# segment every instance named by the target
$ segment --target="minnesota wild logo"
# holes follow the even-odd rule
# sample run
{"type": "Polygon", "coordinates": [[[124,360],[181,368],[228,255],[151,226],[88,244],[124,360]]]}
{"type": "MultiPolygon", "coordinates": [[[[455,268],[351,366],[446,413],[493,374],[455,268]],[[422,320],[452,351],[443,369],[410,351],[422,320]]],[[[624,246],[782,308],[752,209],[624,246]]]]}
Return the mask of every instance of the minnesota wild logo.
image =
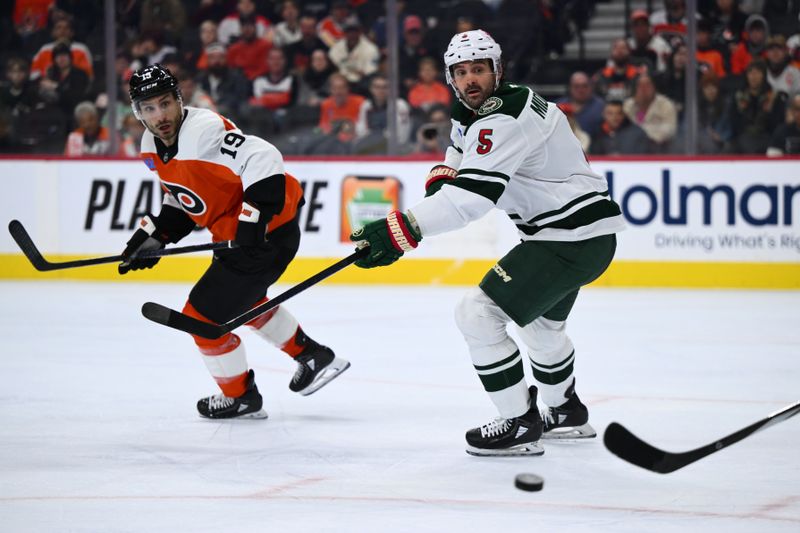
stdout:
{"type": "Polygon", "coordinates": [[[478,111],[478,115],[486,115],[498,109],[502,106],[503,102],[500,98],[492,96],[488,98],[480,108],[478,111]]]}

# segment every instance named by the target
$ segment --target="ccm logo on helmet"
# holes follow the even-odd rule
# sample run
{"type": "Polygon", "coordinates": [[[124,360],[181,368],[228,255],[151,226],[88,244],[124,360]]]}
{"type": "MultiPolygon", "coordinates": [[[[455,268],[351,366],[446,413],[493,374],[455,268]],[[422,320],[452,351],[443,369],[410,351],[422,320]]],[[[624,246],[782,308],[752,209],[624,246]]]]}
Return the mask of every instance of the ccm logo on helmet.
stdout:
{"type": "Polygon", "coordinates": [[[162,182],[169,191],[178,201],[186,212],[191,215],[202,215],[206,210],[206,205],[200,196],[190,189],[182,185],[167,182],[162,180],[162,182]]]}

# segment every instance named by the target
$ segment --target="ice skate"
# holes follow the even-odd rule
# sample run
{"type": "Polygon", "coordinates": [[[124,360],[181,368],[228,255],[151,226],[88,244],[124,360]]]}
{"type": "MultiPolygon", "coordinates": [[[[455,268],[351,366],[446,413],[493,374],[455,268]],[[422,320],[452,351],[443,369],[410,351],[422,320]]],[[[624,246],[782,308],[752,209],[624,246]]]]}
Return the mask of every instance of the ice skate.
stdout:
{"type": "Polygon", "coordinates": [[[315,392],[335,378],[349,367],[350,363],[346,360],[336,357],[332,350],[309,339],[308,343],[302,352],[295,357],[298,367],[289,385],[290,390],[306,396],[315,392]]]}
{"type": "Polygon", "coordinates": [[[543,429],[542,419],[536,405],[537,387],[530,387],[532,406],[525,414],[511,419],[497,418],[480,427],[469,430],[466,434],[467,445],[466,452],[476,456],[512,456],[541,455],[545,452],[539,442],[543,429]]]}
{"type": "Polygon", "coordinates": [[[268,418],[267,412],[262,409],[262,398],[255,384],[253,370],[248,371],[246,392],[242,396],[234,398],[219,394],[204,398],[197,402],[197,409],[200,416],[213,419],[248,418],[259,419],[268,418]]]}
{"type": "Polygon", "coordinates": [[[575,391],[575,385],[574,380],[566,392],[567,401],[562,405],[555,407],[550,407],[542,413],[544,428],[543,439],[580,439],[596,437],[596,432],[588,422],[588,409],[580,400],[575,391]]]}

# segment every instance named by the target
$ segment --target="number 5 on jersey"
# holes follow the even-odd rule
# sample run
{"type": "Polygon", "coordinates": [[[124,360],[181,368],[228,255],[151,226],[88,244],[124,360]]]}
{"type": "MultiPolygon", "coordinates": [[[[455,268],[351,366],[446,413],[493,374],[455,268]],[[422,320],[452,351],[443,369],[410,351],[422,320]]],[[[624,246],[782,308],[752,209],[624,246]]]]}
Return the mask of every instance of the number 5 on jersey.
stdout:
{"type": "Polygon", "coordinates": [[[487,154],[491,150],[493,146],[493,141],[489,138],[493,133],[493,129],[480,129],[478,136],[478,140],[479,144],[476,150],[478,154],[483,155],[487,154]]]}

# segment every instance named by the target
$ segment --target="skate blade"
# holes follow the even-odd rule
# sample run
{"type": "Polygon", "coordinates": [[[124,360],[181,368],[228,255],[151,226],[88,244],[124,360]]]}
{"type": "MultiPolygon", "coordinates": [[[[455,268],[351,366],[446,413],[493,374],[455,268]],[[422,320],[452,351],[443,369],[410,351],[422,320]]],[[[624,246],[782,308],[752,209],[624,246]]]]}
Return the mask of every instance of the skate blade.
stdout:
{"type": "Polygon", "coordinates": [[[589,423],[580,426],[557,428],[543,433],[542,438],[549,440],[574,440],[591,438],[595,438],[597,433],[589,423]]]}
{"type": "Polygon", "coordinates": [[[465,452],[471,455],[481,457],[494,457],[517,456],[539,456],[544,454],[544,448],[537,442],[524,444],[505,449],[482,449],[467,445],[465,452]]]}
{"type": "Polygon", "coordinates": [[[327,384],[350,367],[350,363],[344,359],[338,358],[334,358],[334,360],[320,372],[312,383],[304,389],[297,392],[304,397],[312,394],[327,384]]]}
{"type": "Polygon", "coordinates": [[[201,414],[198,414],[199,417],[205,420],[224,421],[232,421],[244,419],[268,419],[268,414],[265,410],[261,409],[260,411],[249,413],[242,415],[233,417],[229,417],[225,418],[221,417],[217,418],[213,417],[208,417],[201,414]]]}

